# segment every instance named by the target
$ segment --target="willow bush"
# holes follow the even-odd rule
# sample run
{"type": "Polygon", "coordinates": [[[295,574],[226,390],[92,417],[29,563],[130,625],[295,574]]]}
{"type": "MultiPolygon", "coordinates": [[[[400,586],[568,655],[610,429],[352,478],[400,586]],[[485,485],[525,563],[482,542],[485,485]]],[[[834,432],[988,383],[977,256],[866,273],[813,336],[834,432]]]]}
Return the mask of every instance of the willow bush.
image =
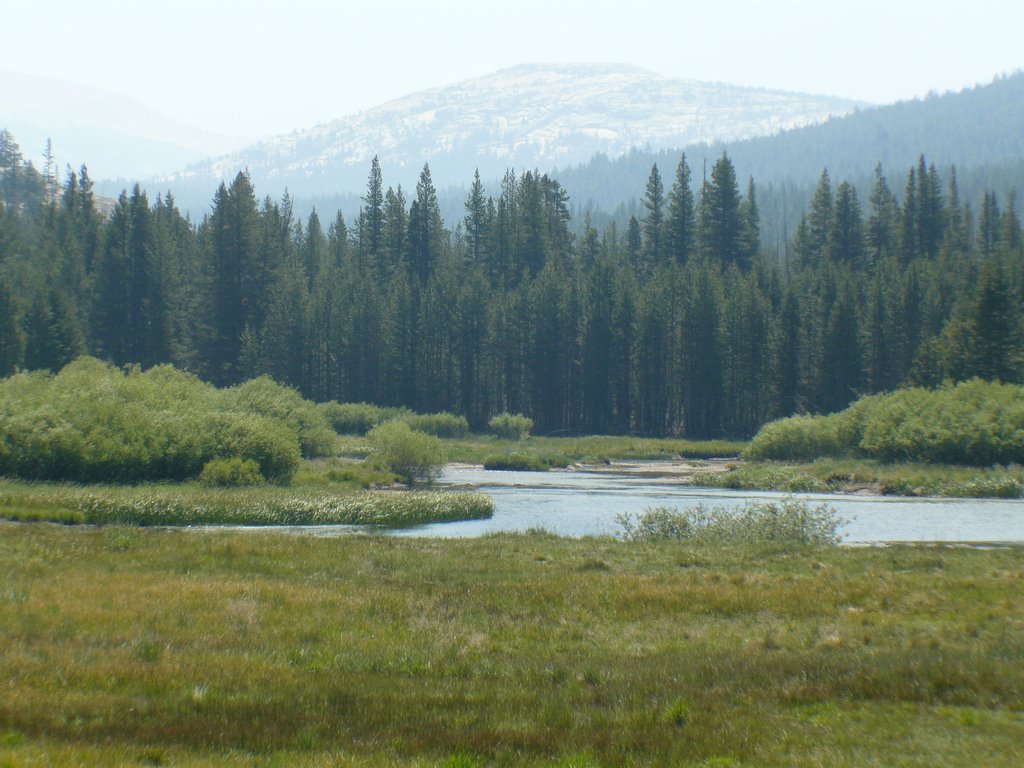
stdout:
{"type": "Polygon", "coordinates": [[[948,384],[937,389],[907,388],[888,394],[863,398],[841,412],[825,416],[796,416],[766,424],[752,440],[745,454],[746,458],[805,461],[826,457],[859,456],[889,462],[915,461],[983,466],[1024,462],[1024,387],[974,379],[954,385],[948,384]]]}
{"type": "Polygon", "coordinates": [[[369,460],[389,469],[408,485],[429,484],[438,476],[445,461],[445,453],[440,440],[433,436],[412,430],[407,424],[401,421],[392,421],[373,428],[367,435],[367,439],[373,448],[369,460]]]}
{"type": "Polygon", "coordinates": [[[255,462],[263,478],[276,483],[288,482],[300,463],[300,444],[313,454],[327,449],[326,437],[333,439],[325,420],[293,391],[265,379],[222,391],[170,366],[159,366],[144,372],[136,367],[121,370],[91,358],[80,358],[56,374],[20,373],[0,381],[0,474],[35,480],[94,482],[129,482],[193,479],[210,460],[236,458],[255,462]]]}
{"type": "Polygon", "coordinates": [[[505,412],[491,418],[488,425],[489,430],[501,438],[519,440],[523,439],[529,435],[534,426],[533,420],[523,415],[505,412]]]}

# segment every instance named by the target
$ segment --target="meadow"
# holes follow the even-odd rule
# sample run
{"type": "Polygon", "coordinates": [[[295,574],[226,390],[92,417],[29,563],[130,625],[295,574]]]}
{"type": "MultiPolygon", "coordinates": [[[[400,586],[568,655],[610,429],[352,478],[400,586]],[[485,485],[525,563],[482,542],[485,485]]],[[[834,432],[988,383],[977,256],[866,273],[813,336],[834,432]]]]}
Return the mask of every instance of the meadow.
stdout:
{"type": "Polygon", "coordinates": [[[1024,549],[1011,548],[692,545],[671,541],[567,540],[538,532],[467,540],[423,540],[370,536],[324,538],[253,531],[209,531],[0,523],[0,765],[230,765],[856,766],[1017,766],[1024,731],[1024,549]]]}

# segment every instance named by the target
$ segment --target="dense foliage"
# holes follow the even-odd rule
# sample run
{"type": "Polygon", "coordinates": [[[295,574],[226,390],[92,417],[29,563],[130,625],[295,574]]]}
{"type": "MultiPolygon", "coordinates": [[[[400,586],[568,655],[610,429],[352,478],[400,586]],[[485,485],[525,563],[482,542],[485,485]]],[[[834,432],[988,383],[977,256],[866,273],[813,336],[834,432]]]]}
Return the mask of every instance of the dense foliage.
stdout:
{"type": "Polygon", "coordinates": [[[975,379],[955,385],[948,384],[937,389],[909,388],[889,394],[864,398],[840,413],[816,417],[800,416],[769,423],[755,436],[746,452],[747,457],[759,459],[808,460],[824,456],[858,455],[886,461],[915,461],[984,466],[999,464],[1024,463],[1024,387],[975,379]]]}
{"type": "Polygon", "coordinates": [[[371,459],[393,472],[404,482],[410,485],[421,484],[430,484],[438,476],[445,461],[444,449],[439,439],[431,435],[411,429],[405,421],[390,421],[373,428],[367,435],[367,439],[372,447],[371,459]]]}
{"type": "MultiPolygon", "coordinates": [[[[669,181],[655,165],[648,176],[640,213],[624,227],[594,228],[588,215],[573,224],[568,193],[556,180],[537,172],[507,173],[497,195],[488,195],[478,177],[470,188],[462,221],[444,224],[427,166],[412,195],[384,186],[381,167],[374,161],[362,207],[353,218],[295,220],[290,199],[259,201],[245,173],[217,189],[209,214],[195,224],[182,216],[169,195],[152,203],[137,186],[100,215],[85,168],[58,186],[24,161],[10,134],[4,134],[0,182],[0,370],[58,368],[85,350],[118,365],[173,363],[223,387],[266,374],[312,399],[464,415],[470,428],[482,430],[496,413],[522,413],[540,433],[685,435],[694,439],[750,435],[771,419],[802,412],[827,413],[843,409],[859,395],[975,377],[1013,382],[1023,379],[1021,318],[1024,242],[1014,202],[986,194],[973,208],[961,199],[955,174],[943,178],[923,157],[908,171],[901,195],[893,192],[879,165],[869,199],[861,203],[855,187],[822,174],[806,214],[789,242],[761,248],[756,185],[740,180],[725,154],[712,164],[699,188],[684,155],[669,181]]],[[[344,430],[365,431],[377,417],[367,417],[344,430]]],[[[335,408],[336,427],[347,418],[335,408]]]]}
{"type": "Polygon", "coordinates": [[[0,474],[39,480],[115,481],[126,482],[196,478],[211,459],[252,460],[263,478],[275,482],[287,482],[299,465],[301,445],[309,455],[321,455],[332,446],[333,434],[318,409],[291,390],[265,378],[221,391],[169,366],[160,365],[143,372],[137,368],[120,370],[91,358],[82,358],[64,367],[58,374],[20,373],[0,381],[0,474]]]}

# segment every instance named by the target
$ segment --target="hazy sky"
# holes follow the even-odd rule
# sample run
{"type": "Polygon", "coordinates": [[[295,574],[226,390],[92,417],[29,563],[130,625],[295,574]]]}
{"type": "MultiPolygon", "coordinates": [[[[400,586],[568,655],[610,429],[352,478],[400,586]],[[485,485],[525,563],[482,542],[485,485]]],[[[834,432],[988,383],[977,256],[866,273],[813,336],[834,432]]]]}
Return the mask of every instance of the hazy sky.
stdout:
{"type": "Polygon", "coordinates": [[[4,0],[0,69],[81,82],[123,93],[185,122],[224,133],[254,137],[311,126],[425,88],[443,85],[526,62],[616,62],[634,64],[666,75],[811,92],[887,102],[989,81],[996,74],[1024,67],[1024,4],[1018,0],[869,0],[835,3],[824,0],[719,0],[660,2],[645,0],[504,0],[495,4],[484,0],[361,0],[356,4],[334,0],[163,0],[4,0]]]}

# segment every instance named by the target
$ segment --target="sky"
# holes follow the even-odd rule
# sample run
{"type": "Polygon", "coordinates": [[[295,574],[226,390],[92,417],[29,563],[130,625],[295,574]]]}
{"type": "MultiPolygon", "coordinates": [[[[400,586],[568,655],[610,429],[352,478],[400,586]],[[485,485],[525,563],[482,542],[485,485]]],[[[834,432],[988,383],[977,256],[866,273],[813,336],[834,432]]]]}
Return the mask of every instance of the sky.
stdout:
{"type": "Polygon", "coordinates": [[[631,64],[665,75],[839,96],[881,104],[966,87],[1024,67],[1024,4],[1016,0],[866,0],[838,3],[827,0],[719,0],[659,2],[648,0],[504,0],[496,3],[483,0],[359,0],[163,0],[4,0],[0,69],[78,82],[127,95],[174,118],[222,134],[253,139],[312,126],[427,88],[442,86],[522,63],[608,62],[631,64]]]}

